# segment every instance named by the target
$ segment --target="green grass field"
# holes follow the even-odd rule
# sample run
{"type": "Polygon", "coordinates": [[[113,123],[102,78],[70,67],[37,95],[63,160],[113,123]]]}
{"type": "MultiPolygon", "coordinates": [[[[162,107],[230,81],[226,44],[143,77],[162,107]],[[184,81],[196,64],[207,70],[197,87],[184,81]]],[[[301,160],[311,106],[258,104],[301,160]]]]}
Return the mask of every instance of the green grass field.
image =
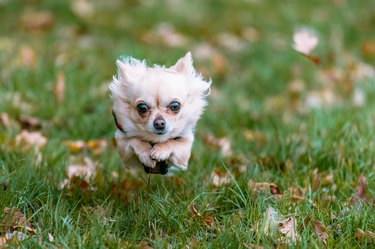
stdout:
{"type": "Polygon", "coordinates": [[[325,1],[270,1],[178,0],[150,1],[131,0],[95,1],[0,0],[0,248],[278,248],[375,248],[375,214],[374,210],[375,180],[375,1],[325,1]],[[188,171],[169,176],[145,175],[141,169],[138,175],[132,175],[121,169],[119,156],[112,142],[115,130],[111,112],[108,84],[116,72],[115,61],[119,55],[128,55],[147,60],[149,64],[172,65],[188,51],[192,52],[196,69],[214,81],[208,107],[199,123],[188,171]],[[315,63],[293,49],[293,33],[302,27],[311,28],[320,40],[312,55],[320,59],[320,64],[315,63]],[[67,169],[77,164],[95,171],[90,177],[69,177],[67,169]],[[293,221],[288,228],[283,227],[288,218],[293,221]],[[63,179],[70,181],[62,188],[63,179]],[[40,143],[39,148],[29,144],[40,143]],[[80,145],[71,141],[84,141],[80,145]]]}

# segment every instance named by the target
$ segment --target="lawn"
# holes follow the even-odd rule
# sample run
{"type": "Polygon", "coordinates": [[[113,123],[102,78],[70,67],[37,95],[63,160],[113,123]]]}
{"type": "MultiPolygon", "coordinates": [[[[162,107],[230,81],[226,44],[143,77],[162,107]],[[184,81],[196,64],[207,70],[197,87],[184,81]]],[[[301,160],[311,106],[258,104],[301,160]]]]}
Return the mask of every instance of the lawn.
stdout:
{"type": "Polygon", "coordinates": [[[92,1],[0,0],[0,248],[305,248],[375,248],[375,144],[375,1],[325,1],[274,1],[174,0],[152,1],[128,0],[92,1]],[[213,82],[208,106],[196,130],[196,136],[188,171],[175,172],[173,176],[147,175],[141,170],[134,175],[123,169],[113,142],[115,127],[112,117],[108,85],[116,71],[115,62],[120,55],[130,55],[153,64],[172,65],[188,51],[192,51],[195,68],[213,82]],[[320,40],[310,55],[304,56],[293,48],[293,35],[302,30],[309,30],[320,40]]]}

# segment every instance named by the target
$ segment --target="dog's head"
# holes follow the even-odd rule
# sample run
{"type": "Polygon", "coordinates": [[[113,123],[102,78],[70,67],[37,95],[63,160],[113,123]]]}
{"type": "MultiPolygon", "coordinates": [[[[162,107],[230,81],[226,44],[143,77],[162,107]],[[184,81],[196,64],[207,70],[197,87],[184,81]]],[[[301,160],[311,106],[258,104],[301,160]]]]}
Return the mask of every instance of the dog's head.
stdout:
{"type": "Polygon", "coordinates": [[[156,65],[152,67],[148,67],[145,62],[128,57],[117,61],[118,75],[113,80],[109,87],[111,92],[114,103],[113,111],[124,130],[129,136],[136,136],[152,142],[161,142],[175,137],[182,136],[192,131],[197,121],[201,115],[206,104],[205,98],[209,93],[211,81],[206,81],[194,70],[191,54],[187,53],[184,57],[178,60],[176,64],[168,68],[156,65]]]}

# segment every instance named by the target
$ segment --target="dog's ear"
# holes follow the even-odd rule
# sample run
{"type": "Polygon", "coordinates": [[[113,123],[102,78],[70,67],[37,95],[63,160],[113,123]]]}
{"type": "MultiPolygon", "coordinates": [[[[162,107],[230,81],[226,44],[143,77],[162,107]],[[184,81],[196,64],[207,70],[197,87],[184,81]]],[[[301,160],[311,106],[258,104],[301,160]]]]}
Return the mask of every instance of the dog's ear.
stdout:
{"type": "Polygon", "coordinates": [[[146,68],[146,66],[145,61],[140,61],[135,59],[131,57],[122,57],[116,61],[116,63],[118,70],[118,79],[123,80],[126,82],[131,82],[136,80],[145,72],[146,68]]]}
{"type": "Polygon", "coordinates": [[[174,69],[176,72],[185,73],[193,73],[195,70],[193,66],[193,62],[192,57],[190,52],[189,51],[186,55],[178,60],[175,65],[170,68],[174,69]]]}

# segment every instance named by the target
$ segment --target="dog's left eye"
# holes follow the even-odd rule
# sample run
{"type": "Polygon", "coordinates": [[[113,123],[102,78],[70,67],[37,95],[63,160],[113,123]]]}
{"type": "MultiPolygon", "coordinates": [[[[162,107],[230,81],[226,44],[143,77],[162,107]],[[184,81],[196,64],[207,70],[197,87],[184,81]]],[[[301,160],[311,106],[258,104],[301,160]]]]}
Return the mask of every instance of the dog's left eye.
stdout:
{"type": "Polygon", "coordinates": [[[178,112],[180,110],[181,104],[179,102],[175,101],[171,102],[169,105],[169,109],[173,111],[174,112],[178,112]]]}

